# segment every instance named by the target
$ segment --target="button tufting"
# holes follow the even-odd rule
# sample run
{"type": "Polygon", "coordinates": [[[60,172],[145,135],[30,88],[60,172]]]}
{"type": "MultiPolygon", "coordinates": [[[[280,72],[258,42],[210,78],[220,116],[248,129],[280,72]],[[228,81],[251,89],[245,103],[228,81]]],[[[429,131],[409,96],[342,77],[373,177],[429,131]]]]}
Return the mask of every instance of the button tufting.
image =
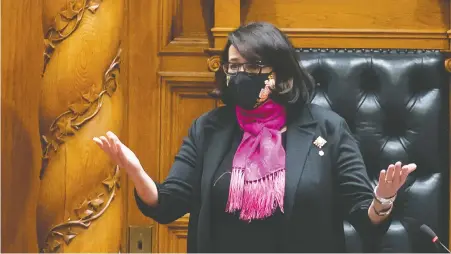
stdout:
{"type": "MultiPolygon", "coordinates": [[[[297,49],[302,64],[320,85],[317,86],[311,102],[335,111],[345,119],[358,142],[371,180],[375,183],[380,170],[397,161],[417,163],[418,168],[408,179],[395,204],[394,219],[387,233],[387,237],[394,240],[386,244],[392,252],[431,252],[424,249],[421,241],[407,242],[404,235],[407,229],[402,222],[405,217],[415,217],[427,224],[445,238],[447,233],[447,210],[449,206],[449,195],[448,156],[449,152],[448,143],[449,138],[448,77],[443,65],[444,57],[438,50],[392,49],[297,49]]],[[[352,230],[345,226],[346,237],[351,238],[352,230]]]]}

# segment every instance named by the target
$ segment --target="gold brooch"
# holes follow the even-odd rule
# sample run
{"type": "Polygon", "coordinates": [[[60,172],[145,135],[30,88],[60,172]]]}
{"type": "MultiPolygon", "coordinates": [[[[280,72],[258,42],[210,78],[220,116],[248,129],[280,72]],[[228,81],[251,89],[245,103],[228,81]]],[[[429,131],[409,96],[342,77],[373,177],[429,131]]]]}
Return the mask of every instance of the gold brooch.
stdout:
{"type": "Polygon", "coordinates": [[[320,149],[319,154],[321,156],[325,155],[324,154],[324,150],[323,152],[322,147],[328,142],[325,139],[320,136],[312,143],[320,149]]]}

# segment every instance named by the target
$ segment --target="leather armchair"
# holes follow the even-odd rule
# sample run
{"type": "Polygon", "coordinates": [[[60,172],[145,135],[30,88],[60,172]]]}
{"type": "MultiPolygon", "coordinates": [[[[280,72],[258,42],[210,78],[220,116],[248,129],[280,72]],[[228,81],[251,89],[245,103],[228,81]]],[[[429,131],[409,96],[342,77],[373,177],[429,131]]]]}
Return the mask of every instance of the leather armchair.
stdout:
{"type": "Polygon", "coordinates": [[[354,49],[297,49],[301,64],[311,73],[318,84],[312,102],[330,108],[345,118],[358,141],[363,155],[369,176],[375,186],[380,170],[397,161],[417,163],[418,168],[409,178],[398,194],[388,231],[375,249],[366,249],[354,227],[344,220],[345,242],[347,252],[435,252],[434,247],[429,239],[419,231],[419,224],[427,224],[446,242],[448,238],[449,208],[449,135],[448,76],[444,68],[444,57],[439,51],[429,50],[388,50],[354,49]]]}

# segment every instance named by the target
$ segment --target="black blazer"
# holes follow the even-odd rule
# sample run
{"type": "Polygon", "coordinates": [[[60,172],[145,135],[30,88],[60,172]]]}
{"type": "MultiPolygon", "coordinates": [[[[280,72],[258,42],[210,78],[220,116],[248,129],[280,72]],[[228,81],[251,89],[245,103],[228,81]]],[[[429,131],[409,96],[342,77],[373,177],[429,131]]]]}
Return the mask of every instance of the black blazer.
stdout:
{"type": "MultiPolygon", "coordinates": [[[[285,224],[283,235],[282,252],[344,252],[343,220],[348,219],[366,242],[366,246],[370,248],[369,242],[379,239],[388,226],[388,220],[382,225],[374,226],[367,216],[368,208],[373,198],[372,194],[373,188],[367,175],[364,163],[357,142],[353,137],[344,119],[332,111],[309,103],[300,112],[292,116],[287,128],[286,161],[285,224]],[[327,142],[323,149],[325,155],[319,156],[319,149],[313,143],[321,135],[327,142]]],[[[215,171],[231,145],[232,135],[238,126],[234,110],[230,107],[225,106],[213,110],[196,119],[189,130],[189,134],[184,140],[168,176],[164,182],[157,185],[159,197],[159,205],[155,208],[147,207],[135,192],[136,201],[140,210],[147,216],[163,224],[170,223],[186,214],[191,213],[188,228],[188,252],[211,252],[210,239],[210,192],[215,171]]]]}

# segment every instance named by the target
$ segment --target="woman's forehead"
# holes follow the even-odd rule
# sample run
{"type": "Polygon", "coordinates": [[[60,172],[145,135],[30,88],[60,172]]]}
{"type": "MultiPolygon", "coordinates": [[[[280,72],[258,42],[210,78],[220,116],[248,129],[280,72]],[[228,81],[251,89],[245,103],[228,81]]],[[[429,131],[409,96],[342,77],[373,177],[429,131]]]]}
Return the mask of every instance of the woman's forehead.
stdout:
{"type": "Polygon", "coordinates": [[[231,45],[229,48],[228,53],[228,61],[231,62],[243,63],[246,62],[246,58],[245,60],[242,56],[235,47],[236,46],[231,45]]]}

